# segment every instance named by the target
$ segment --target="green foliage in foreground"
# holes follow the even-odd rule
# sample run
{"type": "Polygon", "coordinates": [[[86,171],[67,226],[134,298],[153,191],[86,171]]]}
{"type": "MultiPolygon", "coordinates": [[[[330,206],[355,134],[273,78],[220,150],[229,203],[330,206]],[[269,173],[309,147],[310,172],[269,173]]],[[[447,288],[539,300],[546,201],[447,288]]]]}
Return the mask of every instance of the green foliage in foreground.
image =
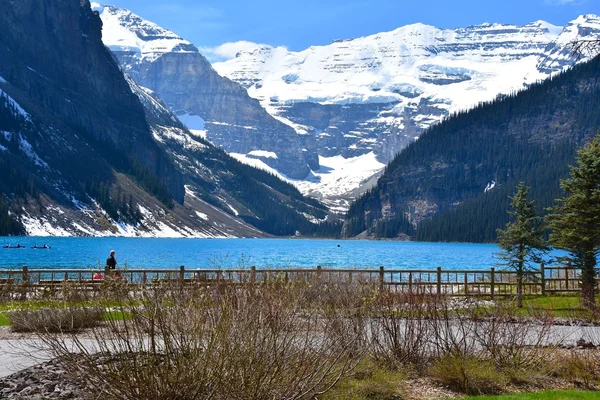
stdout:
{"type": "Polygon", "coordinates": [[[565,391],[543,391],[545,392],[531,393],[522,393],[510,395],[494,396],[481,396],[464,398],[463,400],[583,400],[600,399],[600,392],[565,391]]]}

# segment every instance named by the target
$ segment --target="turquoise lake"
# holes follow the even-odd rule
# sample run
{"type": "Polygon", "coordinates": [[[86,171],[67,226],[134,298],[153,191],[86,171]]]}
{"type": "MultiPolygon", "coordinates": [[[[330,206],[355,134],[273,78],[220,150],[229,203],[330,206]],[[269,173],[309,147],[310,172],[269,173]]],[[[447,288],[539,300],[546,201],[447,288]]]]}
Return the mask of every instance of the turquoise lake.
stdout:
{"type": "Polygon", "coordinates": [[[0,245],[24,245],[24,249],[0,249],[0,269],[20,268],[24,265],[34,268],[59,268],[88,269],[103,266],[110,251],[114,248],[119,267],[133,269],[163,269],[178,268],[181,264],[190,269],[202,268],[247,268],[253,264],[258,268],[313,268],[317,266],[341,268],[376,268],[380,267],[403,269],[434,269],[439,266],[445,269],[488,269],[498,263],[493,254],[500,250],[495,244],[425,243],[411,242],[335,240],[289,239],[178,239],[114,238],[0,237],[0,245]],[[36,243],[39,247],[46,243],[51,249],[30,249],[36,243]]]}

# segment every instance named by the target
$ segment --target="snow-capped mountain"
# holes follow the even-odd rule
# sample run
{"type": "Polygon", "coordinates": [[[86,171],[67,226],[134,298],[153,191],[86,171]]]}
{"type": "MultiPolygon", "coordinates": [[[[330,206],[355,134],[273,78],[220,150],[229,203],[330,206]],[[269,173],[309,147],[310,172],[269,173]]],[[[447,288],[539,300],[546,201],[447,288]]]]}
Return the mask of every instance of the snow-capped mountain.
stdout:
{"type": "MultiPolygon", "coordinates": [[[[262,171],[243,165],[185,127],[154,92],[137,84],[121,70],[113,55],[102,42],[102,23],[97,13],[93,12],[88,1],[46,2],[40,8],[37,0],[6,1],[0,13],[0,172],[0,235],[52,235],[182,237],[263,237],[273,235],[313,234],[329,216],[324,205],[302,196],[296,188],[262,171]]],[[[144,46],[144,53],[153,58],[162,51],[173,50],[176,46],[144,46]]],[[[237,86],[225,78],[219,78],[237,86]]]]}
{"type": "MultiPolygon", "coordinates": [[[[583,15],[562,28],[543,21],[537,21],[522,26],[487,23],[451,30],[420,24],[404,26],[392,31],[354,39],[336,41],[328,46],[314,46],[299,52],[293,52],[281,47],[258,46],[252,50],[241,51],[233,59],[212,65],[218,72],[243,85],[273,116],[295,128],[301,138],[316,144],[321,164],[326,165],[332,158],[341,156],[348,161],[354,161],[354,171],[364,169],[360,159],[368,160],[368,168],[374,168],[370,154],[376,156],[381,168],[400,150],[418,137],[425,129],[453,112],[470,108],[480,102],[491,100],[500,94],[517,91],[576,62],[568,46],[574,39],[600,37],[600,17],[593,15],[583,15]]],[[[327,197],[333,193],[320,182],[304,182],[300,187],[327,197]]],[[[333,172],[315,171],[321,182],[329,182],[325,177],[333,172]]]]}
{"type": "Polygon", "coordinates": [[[256,99],[251,98],[241,86],[219,75],[193,45],[174,33],[141,18],[130,11],[113,6],[104,6],[92,2],[92,8],[99,13],[103,24],[103,42],[116,56],[123,70],[141,86],[151,89],[168,105],[189,128],[228,152],[238,153],[263,162],[289,177],[303,179],[313,169],[318,168],[318,158],[313,146],[302,143],[294,129],[269,115],[256,99]]]}
{"type": "Polygon", "coordinates": [[[192,131],[224,149],[240,161],[268,170],[294,183],[302,192],[320,198],[336,210],[344,210],[355,196],[373,185],[386,164],[403,148],[416,139],[427,128],[455,111],[467,109],[480,102],[490,100],[501,94],[519,90],[576,62],[569,49],[569,44],[573,39],[600,36],[600,21],[596,15],[583,15],[562,28],[540,20],[522,26],[487,23],[451,30],[420,24],[404,26],[392,31],[349,40],[338,40],[328,46],[314,46],[298,53],[279,47],[257,45],[254,49],[242,51],[233,59],[211,65],[192,44],[176,34],[121,8],[92,4],[103,20],[103,41],[115,54],[124,70],[139,84],[154,91],[192,131]]]}

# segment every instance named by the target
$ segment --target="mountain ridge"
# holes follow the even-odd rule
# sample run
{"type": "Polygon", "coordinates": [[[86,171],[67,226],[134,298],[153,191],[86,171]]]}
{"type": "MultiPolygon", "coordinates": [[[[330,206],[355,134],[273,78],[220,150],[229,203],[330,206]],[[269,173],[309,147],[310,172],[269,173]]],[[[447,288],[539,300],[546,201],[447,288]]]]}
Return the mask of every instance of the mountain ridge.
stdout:
{"type": "MultiPolygon", "coordinates": [[[[555,26],[544,21],[535,21],[521,26],[485,23],[464,28],[442,29],[419,23],[351,40],[337,40],[328,45],[312,46],[302,51],[289,51],[285,48],[259,45],[254,49],[241,50],[233,59],[212,64],[218,72],[238,82],[273,115],[295,127],[308,140],[314,140],[321,159],[340,155],[348,159],[359,157],[372,152],[384,164],[417,138],[427,128],[442,121],[454,112],[469,109],[482,102],[523,89],[579,61],[570,53],[569,44],[575,38],[600,37],[600,20],[595,14],[586,14],[575,19],[564,27],[555,26]]],[[[318,184],[305,186],[325,197],[331,195],[318,184]]]]}

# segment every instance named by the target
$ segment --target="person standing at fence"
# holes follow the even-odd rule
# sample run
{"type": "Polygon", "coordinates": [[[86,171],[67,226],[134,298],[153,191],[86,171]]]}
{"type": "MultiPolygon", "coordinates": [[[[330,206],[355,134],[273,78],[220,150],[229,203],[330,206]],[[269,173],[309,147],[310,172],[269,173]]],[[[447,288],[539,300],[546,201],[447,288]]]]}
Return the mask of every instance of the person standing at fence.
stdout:
{"type": "Polygon", "coordinates": [[[106,265],[111,271],[115,270],[117,266],[117,262],[115,258],[115,250],[111,250],[110,254],[106,261],[106,265]]]}
{"type": "Polygon", "coordinates": [[[110,254],[106,261],[106,267],[107,265],[109,271],[108,272],[107,277],[109,276],[113,279],[122,279],[121,272],[115,269],[117,269],[117,262],[115,256],[115,250],[111,250],[110,254]]]}

